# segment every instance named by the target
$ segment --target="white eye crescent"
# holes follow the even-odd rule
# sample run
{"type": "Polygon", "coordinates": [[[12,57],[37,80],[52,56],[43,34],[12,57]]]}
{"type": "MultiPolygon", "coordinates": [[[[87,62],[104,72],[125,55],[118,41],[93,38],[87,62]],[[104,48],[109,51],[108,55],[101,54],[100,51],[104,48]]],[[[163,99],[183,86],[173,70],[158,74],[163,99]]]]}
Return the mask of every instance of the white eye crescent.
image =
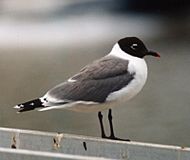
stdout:
{"type": "Polygon", "coordinates": [[[135,43],[131,45],[131,48],[134,50],[138,48],[138,44],[135,43]]]}

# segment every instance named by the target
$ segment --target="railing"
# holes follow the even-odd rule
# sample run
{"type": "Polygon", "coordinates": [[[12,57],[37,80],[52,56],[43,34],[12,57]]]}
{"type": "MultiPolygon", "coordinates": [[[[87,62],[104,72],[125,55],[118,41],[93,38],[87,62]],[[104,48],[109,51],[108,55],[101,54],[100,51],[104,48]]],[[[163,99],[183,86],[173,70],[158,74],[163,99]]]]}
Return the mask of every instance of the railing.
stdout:
{"type": "Polygon", "coordinates": [[[53,133],[36,131],[16,129],[0,128],[0,160],[56,160],[60,159],[67,160],[102,160],[115,159],[138,160],[190,160],[190,148],[179,147],[177,146],[172,146],[153,144],[134,142],[114,141],[105,139],[83,136],[75,135],[60,133],[53,133]]]}

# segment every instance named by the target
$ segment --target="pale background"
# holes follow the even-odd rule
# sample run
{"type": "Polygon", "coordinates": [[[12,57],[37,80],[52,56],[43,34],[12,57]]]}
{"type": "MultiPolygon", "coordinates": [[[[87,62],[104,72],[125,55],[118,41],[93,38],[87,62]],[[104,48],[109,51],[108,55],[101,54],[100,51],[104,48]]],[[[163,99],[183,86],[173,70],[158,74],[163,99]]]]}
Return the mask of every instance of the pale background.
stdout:
{"type": "MultiPolygon", "coordinates": [[[[61,110],[42,112],[37,111],[18,114],[12,107],[17,104],[43,95],[47,90],[70,77],[86,64],[108,53],[117,40],[126,36],[137,36],[141,38],[149,48],[160,53],[162,59],[158,59],[151,57],[146,57],[149,70],[148,80],[142,92],[131,101],[113,110],[115,132],[118,137],[127,138],[136,141],[190,146],[190,45],[190,22],[189,1],[155,1],[151,4],[149,0],[138,1],[94,0],[33,0],[29,1],[19,0],[1,0],[0,5],[0,88],[1,93],[0,100],[0,126],[25,129],[30,129],[54,132],[61,132],[94,136],[100,136],[100,131],[96,113],[91,113],[87,114],[61,110]]],[[[106,129],[108,127],[107,123],[107,112],[104,112],[106,129]]]]}

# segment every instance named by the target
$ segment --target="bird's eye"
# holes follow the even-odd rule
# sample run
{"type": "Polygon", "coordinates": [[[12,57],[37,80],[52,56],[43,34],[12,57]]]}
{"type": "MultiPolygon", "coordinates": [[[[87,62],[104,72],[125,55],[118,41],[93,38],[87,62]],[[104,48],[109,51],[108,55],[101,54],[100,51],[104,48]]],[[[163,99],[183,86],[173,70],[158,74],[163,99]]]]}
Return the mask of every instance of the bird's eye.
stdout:
{"type": "Polygon", "coordinates": [[[138,48],[138,44],[135,43],[131,45],[131,47],[134,51],[135,50],[138,48]]]}

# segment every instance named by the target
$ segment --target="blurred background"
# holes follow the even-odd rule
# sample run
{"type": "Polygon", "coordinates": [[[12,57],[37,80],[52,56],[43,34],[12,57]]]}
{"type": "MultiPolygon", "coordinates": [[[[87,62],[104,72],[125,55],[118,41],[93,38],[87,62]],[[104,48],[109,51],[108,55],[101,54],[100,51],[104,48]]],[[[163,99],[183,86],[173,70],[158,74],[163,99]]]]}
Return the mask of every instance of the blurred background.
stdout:
{"type": "MultiPolygon", "coordinates": [[[[81,69],[80,68],[94,60],[109,53],[113,45],[121,38],[128,36],[136,36],[142,39],[149,48],[158,52],[161,54],[161,58],[146,57],[149,69],[149,73],[148,80],[143,90],[134,99],[118,108],[113,109],[113,117],[115,131],[117,136],[123,138],[128,138],[135,141],[190,146],[190,53],[190,1],[186,0],[161,0],[157,1],[145,0],[32,0],[28,1],[22,0],[0,0],[0,89],[1,93],[0,100],[0,126],[25,129],[30,129],[54,132],[61,132],[94,136],[100,136],[100,131],[97,117],[97,113],[78,113],[65,110],[55,110],[43,112],[37,112],[37,111],[18,114],[12,107],[18,103],[24,102],[43,95],[46,91],[69,77],[81,69]]],[[[107,134],[109,134],[107,116],[107,112],[103,111],[107,134]]]]}

